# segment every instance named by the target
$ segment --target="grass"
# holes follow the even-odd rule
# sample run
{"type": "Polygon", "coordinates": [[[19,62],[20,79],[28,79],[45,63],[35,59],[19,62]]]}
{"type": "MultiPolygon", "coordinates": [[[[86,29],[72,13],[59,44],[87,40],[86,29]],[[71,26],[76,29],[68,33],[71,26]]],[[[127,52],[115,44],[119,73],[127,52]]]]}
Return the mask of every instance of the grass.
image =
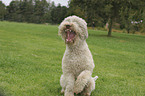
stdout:
{"type": "MultiPolygon", "coordinates": [[[[0,22],[0,87],[2,94],[13,96],[64,96],[60,94],[61,87],[59,83],[59,80],[62,73],[61,66],[61,60],[63,56],[65,49],[65,44],[57,34],[58,26],[51,25],[45,26],[47,25],[29,24],[24,23],[4,22],[0,22]]],[[[145,96],[145,36],[116,33],[112,33],[113,37],[107,37],[107,32],[101,31],[89,30],[89,37],[90,38],[86,39],[93,56],[95,64],[93,75],[94,76],[98,75],[99,77],[96,83],[96,89],[92,92],[92,96],[145,96]]]]}

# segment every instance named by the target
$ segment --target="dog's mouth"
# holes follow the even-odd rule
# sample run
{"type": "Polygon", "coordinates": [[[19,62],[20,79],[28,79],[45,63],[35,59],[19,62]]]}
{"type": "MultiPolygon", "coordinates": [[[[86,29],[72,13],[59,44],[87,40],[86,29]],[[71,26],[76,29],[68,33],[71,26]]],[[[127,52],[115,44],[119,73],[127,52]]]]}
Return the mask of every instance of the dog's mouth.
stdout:
{"type": "Polygon", "coordinates": [[[76,34],[73,30],[70,29],[72,28],[67,28],[67,26],[65,30],[66,36],[66,40],[65,38],[66,43],[74,43],[74,41],[76,34]]]}

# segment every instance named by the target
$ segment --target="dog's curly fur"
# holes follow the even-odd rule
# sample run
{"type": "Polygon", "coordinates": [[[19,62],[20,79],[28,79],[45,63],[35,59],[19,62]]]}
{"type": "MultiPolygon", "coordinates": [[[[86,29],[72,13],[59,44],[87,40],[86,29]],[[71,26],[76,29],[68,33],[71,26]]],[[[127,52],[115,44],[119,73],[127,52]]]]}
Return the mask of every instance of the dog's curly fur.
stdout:
{"type": "Polygon", "coordinates": [[[86,42],[86,40],[88,37],[87,24],[83,19],[76,16],[70,16],[66,18],[65,17],[64,21],[60,24],[58,33],[66,43],[66,48],[62,61],[62,69],[63,73],[60,79],[60,83],[62,87],[62,91],[60,91],[66,95],[64,96],[74,96],[74,93],[79,94],[77,93],[81,93],[86,96],[90,96],[91,92],[95,89],[95,81],[98,77],[97,76],[93,78],[92,75],[91,77],[94,67],[94,63],[91,52],[90,51],[86,42]],[[65,30],[68,25],[71,27],[71,31],[72,29],[75,33],[75,37],[73,40],[73,42],[66,42],[66,38],[67,38],[65,30]]]}

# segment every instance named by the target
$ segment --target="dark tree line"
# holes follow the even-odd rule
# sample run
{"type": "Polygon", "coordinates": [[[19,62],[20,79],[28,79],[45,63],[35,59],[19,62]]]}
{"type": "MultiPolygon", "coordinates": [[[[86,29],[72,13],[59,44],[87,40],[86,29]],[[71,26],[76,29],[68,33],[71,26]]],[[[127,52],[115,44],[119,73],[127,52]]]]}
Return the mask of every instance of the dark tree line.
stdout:
{"type": "Polygon", "coordinates": [[[1,0],[0,3],[0,20],[4,20],[20,22],[37,23],[50,23],[57,24],[61,22],[66,16],[67,12],[67,7],[63,6],[60,5],[60,4],[57,6],[55,6],[54,2],[50,2],[52,3],[45,1],[47,0],[14,0],[8,5],[10,6],[5,6],[2,2],[1,0]]]}
{"type": "Polygon", "coordinates": [[[95,22],[96,27],[103,27],[107,24],[109,25],[108,28],[108,36],[111,36],[111,33],[113,25],[117,23],[118,24],[120,25],[120,29],[125,29],[129,34],[131,30],[132,31],[143,31],[144,33],[145,27],[145,1],[143,0],[69,0],[69,7],[61,6],[60,4],[56,6],[53,2],[48,2],[45,0],[13,0],[10,4],[9,6],[5,6],[0,0],[0,20],[14,21],[19,22],[38,23],[45,23],[58,24],[66,17],[70,15],[76,15],[86,20],[88,24],[88,26],[92,26],[92,22],[95,22]]]}
{"type": "Polygon", "coordinates": [[[102,27],[107,23],[108,23],[108,36],[111,36],[112,28],[113,24],[117,23],[119,24],[121,29],[126,29],[129,34],[131,29],[137,31],[141,30],[145,30],[145,10],[145,0],[71,0],[71,1],[69,4],[69,13],[71,14],[75,14],[81,17],[83,17],[88,23],[90,27],[93,21],[96,25],[102,27]]]}

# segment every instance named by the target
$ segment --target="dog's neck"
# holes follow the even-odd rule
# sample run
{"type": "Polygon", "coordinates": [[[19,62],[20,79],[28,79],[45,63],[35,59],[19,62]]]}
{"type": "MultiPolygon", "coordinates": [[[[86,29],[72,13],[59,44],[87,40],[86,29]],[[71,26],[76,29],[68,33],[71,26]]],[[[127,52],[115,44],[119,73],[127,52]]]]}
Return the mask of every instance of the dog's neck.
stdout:
{"type": "Polygon", "coordinates": [[[66,44],[66,49],[69,51],[76,51],[81,50],[79,51],[86,49],[84,48],[88,48],[88,46],[86,42],[86,40],[82,42],[77,44],[73,45],[66,44]]]}

